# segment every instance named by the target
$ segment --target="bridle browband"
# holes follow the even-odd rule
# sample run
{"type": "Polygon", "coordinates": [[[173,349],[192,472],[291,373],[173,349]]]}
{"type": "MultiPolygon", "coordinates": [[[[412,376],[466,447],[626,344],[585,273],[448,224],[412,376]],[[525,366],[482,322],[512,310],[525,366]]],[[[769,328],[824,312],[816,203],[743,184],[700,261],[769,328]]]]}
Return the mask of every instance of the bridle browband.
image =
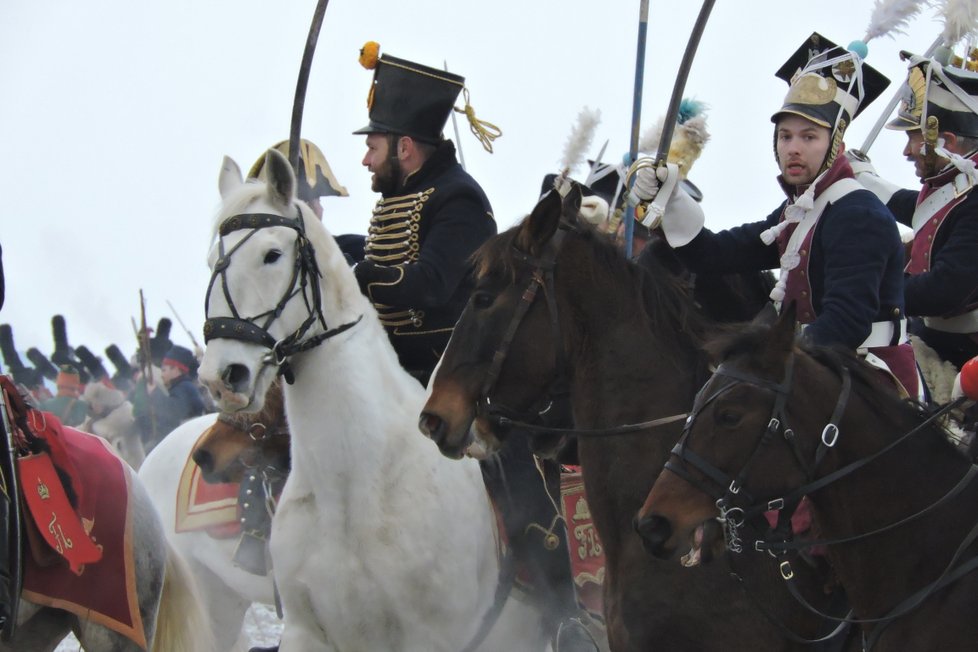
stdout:
{"type": "Polygon", "coordinates": [[[569,400],[570,386],[556,300],[554,273],[557,258],[567,232],[577,230],[573,224],[561,220],[556,231],[545,244],[540,255],[535,257],[514,247],[511,252],[518,262],[529,269],[529,280],[513,315],[494,354],[481,388],[476,408],[477,415],[502,428],[518,428],[526,432],[583,437],[628,434],[686,419],[685,413],[632,424],[627,424],[608,428],[588,429],[559,427],[550,424],[562,418],[559,408],[554,406],[565,405],[569,400]],[[491,398],[514,337],[542,288],[546,302],[555,352],[555,368],[554,377],[541,398],[530,409],[521,412],[495,402],[491,398]]]}
{"type": "Polygon", "coordinates": [[[958,399],[944,406],[915,427],[879,450],[816,479],[815,472],[826,454],[838,441],[840,423],[851,393],[851,371],[843,365],[840,393],[828,424],[823,428],[813,464],[808,465],[795,443],[794,432],[786,424],[786,407],[792,384],[795,356],[793,352],[786,361],[784,379],[778,383],[738,370],[724,363],[714,372],[714,378],[721,377],[726,380],[710,394],[703,393],[714,383],[708,381],[697,396],[681,437],[672,452],[682,463],[677,465],[671,458],[665,467],[716,500],[728,552],[737,553],[744,551],[740,531],[744,524],[762,522],[765,535],[755,540],[752,547],[755,551],[765,551],[778,560],[780,573],[793,597],[810,611],[826,619],[838,622],[840,626],[828,635],[816,640],[803,639],[786,628],[754,599],[765,615],[796,641],[812,643],[827,640],[837,635],[846,624],[879,624],[867,641],[867,650],[877,639],[885,625],[915,609],[934,592],[952,583],[978,567],[978,556],[958,566],[960,559],[970,545],[978,539],[978,524],[970,531],[938,578],[903,601],[882,618],[855,619],[849,614],[842,618],[824,613],[809,603],[793,583],[794,572],[786,556],[788,552],[819,546],[835,545],[863,540],[907,524],[944,505],[966,488],[978,473],[978,466],[972,463],[958,483],[936,501],[908,516],[887,525],[860,534],[832,539],[793,541],[790,519],[802,498],[860,469],[933,424],[950,411],[960,406],[966,399],[958,399]],[[688,445],[694,421],[710,403],[728,390],[739,384],[747,384],[774,393],[775,398],[771,416],[761,438],[736,477],[731,477],[691,450],[688,445]],[[782,434],[806,476],[807,483],[781,496],[755,501],[744,488],[749,471],[760,449],[782,434]],[[777,523],[772,528],[761,517],[772,510],[778,513],[777,523]],[[684,467],[689,464],[706,477],[708,483],[702,482],[684,467]]]}
{"type": "Polygon", "coordinates": [[[322,276],[316,261],[315,251],[306,234],[300,207],[296,204],[296,219],[268,213],[248,213],[231,216],[223,221],[219,229],[219,255],[214,267],[205,298],[205,314],[209,311],[210,297],[216,283],[220,278],[220,286],[232,316],[228,317],[207,318],[204,325],[205,344],[213,339],[231,339],[263,346],[269,350],[262,360],[263,366],[275,366],[287,383],[292,384],[295,378],[288,359],[293,355],[310,349],[356,325],[362,317],[332,329],[328,327],[322,311],[322,295],[319,281],[322,276]],[[231,256],[261,229],[279,226],[293,229],[296,233],[296,253],[289,287],[273,308],[257,315],[246,317],[240,315],[232,299],[227,277],[231,256]],[[277,341],[268,331],[272,323],[280,317],[290,300],[300,294],[309,314],[296,331],[277,341]],[[229,250],[225,252],[224,236],[241,229],[252,229],[229,250]],[[324,331],[308,338],[302,339],[318,321],[324,331]]]}

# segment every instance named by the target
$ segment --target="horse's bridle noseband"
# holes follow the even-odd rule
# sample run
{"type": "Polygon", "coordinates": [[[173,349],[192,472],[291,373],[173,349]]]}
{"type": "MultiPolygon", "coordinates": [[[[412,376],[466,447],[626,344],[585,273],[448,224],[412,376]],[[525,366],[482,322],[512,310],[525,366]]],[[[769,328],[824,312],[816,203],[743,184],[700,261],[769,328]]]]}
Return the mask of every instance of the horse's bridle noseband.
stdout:
{"type": "Polygon", "coordinates": [[[235,215],[224,220],[219,229],[219,255],[214,267],[205,298],[205,315],[209,312],[210,297],[216,282],[220,279],[222,291],[232,316],[228,317],[207,318],[204,325],[205,344],[213,339],[231,339],[259,345],[269,349],[263,360],[263,366],[273,365],[289,384],[295,382],[289,359],[293,354],[313,348],[326,340],[347,330],[358,323],[362,317],[330,330],[322,311],[322,298],[319,280],[322,276],[315,258],[315,251],[307,237],[300,208],[296,205],[296,219],[268,213],[251,213],[235,215]],[[296,231],[296,251],[290,284],[281,298],[271,310],[249,317],[241,317],[232,299],[227,277],[231,256],[261,229],[277,226],[286,227],[296,231]],[[307,318],[294,332],[277,341],[268,331],[271,324],[280,316],[291,299],[300,294],[308,312],[307,318]],[[225,253],[224,236],[241,229],[252,229],[229,250],[225,253]],[[325,331],[306,339],[302,339],[317,321],[325,331]]]}

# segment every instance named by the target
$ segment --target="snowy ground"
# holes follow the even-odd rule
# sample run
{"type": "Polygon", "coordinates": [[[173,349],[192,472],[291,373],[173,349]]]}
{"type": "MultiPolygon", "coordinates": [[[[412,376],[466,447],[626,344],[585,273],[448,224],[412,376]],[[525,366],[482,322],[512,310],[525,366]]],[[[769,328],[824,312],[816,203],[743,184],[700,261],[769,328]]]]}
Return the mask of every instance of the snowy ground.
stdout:
{"type": "MultiPolygon", "coordinates": [[[[280,636],[281,624],[273,607],[264,605],[254,604],[246,615],[243,630],[247,638],[243,650],[246,652],[249,646],[269,646],[277,644],[280,636]]],[[[74,636],[70,635],[56,648],[55,652],[78,652],[82,649],[74,636]]]]}

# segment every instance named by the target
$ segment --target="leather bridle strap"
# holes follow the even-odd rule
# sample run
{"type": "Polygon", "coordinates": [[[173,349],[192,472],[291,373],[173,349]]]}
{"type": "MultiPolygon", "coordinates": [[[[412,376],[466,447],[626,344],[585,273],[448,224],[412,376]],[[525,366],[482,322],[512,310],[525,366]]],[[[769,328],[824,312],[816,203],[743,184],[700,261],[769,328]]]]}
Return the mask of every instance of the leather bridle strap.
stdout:
{"type": "Polygon", "coordinates": [[[205,312],[209,310],[210,295],[216,282],[220,279],[221,288],[232,317],[207,318],[204,325],[205,343],[216,338],[233,339],[259,345],[269,350],[262,360],[264,366],[273,365],[290,385],[295,380],[288,360],[293,354],[310,349],[356,325],[362,317],[332,329],[328,327],[322,311],[322,298],[319,280],[322,276],[315,257],[315,252],[305,233],[304,223],[300,207],[296,205],[296,218],[266,213],[239,214],[226,219],[219,228],[219,257],[215,265],[205,299],[205,312]],[[274,308],[255,316],[243,318],[239,313],[231,297],[227,274],[231,256],[260,229],[279,226],[290,228],[296,232],[295,258],[289,287],[274,308]],[[277,341],[268,331],[274,320],[281,316],[286,306],[297,295],[301,295],[308,314],[306,318],[293,333],[277,341]],[[223,237],[240,229],[252,229],[225,254],[223,237]],[[302,339],[317,321],[325,331],[307,339],[302,339]],[[263,324],[256,323],[265,317],[263,324]]]}
{"type": "Polygon", "coordinates": [[[535,300],[540,288],[544,288],[544,293],[547,298],[555,349],[556,384],[566,377],[554,291],[553,271],[559,251],[566,233],[565,228],[559,227],[547,243],[541,256],[538,259],[516,249],[513,254],[521,261],[532,266],[529,283],[524,291],[497,349],[494,354],[480,391],[480,403],[484,411],[489,412],[493,408],[490,396],[498,380],[504,362],[508,355],[510,347],[518,329],[535,300]]]}

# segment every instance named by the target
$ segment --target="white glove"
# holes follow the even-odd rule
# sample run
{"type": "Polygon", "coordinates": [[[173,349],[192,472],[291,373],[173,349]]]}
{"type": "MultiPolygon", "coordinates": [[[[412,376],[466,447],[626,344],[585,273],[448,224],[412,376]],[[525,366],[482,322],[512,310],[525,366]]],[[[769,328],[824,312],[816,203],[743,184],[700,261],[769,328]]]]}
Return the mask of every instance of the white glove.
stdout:
{"type": "Polygon", "coordinates": [[[701,231],[705,222],[705,218],[701,205],[690,196],[682,187],[677,185],[672,193],[658,224],[668,244],[673,248],[681,247],[692,241],[701,231]]]}
{"type": "Polygon", "coordinates": [[[852,167],[856,180],[864,187],[872,192],[885,204],[889,201],[892,196],[900,187],[881,178],[875,169],[867,155],[861,151],[855,150],[845,150],[844,155],[852,167]]]}
{"type": "Polygon", "coordinates": [[[637,168],[634,174],[634,182],[629,194],[629,204],[634,206],[644,202],[650,202],[655,199],[660,189],[669,177],[669,171],[665,164],[653,167],[649,158],[644,158],[636,161],[633,165],[633,169],[637,168]]]}
{"type": "Polygon", "coordinates": [[[607,219],[610,211],[608,202],[601,197],[594,195],[583,197],[579,213],[579,217],[585,221],[593,225],[602,225],[607,219]]]}

